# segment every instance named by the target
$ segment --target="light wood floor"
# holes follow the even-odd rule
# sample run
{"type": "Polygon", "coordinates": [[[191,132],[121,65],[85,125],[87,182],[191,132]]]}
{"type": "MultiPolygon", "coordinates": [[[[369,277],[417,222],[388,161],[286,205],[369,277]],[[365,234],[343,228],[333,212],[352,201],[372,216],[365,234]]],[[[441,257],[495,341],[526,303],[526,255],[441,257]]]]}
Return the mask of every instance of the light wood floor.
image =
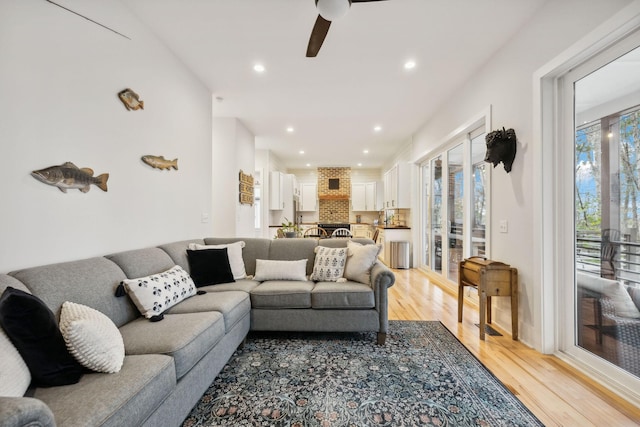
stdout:
{"type": "Polygon", "coordinates": [[[640,409],[624,401],[578,372],[556,357],[542,354],[517,341],[512,341],[510,335],[496,336],[487,336],[484,342],[479,340],[478,329],[475,325],[478,321],[478,307],[464,306],[462,323],[457,323],[457,298],[428,280],[427,276],[419,270],[394,270],[397,282],[389,290],[389,320],[439,320],[498,378],[547,426],[617,426],[640,426],[640,409]]]}

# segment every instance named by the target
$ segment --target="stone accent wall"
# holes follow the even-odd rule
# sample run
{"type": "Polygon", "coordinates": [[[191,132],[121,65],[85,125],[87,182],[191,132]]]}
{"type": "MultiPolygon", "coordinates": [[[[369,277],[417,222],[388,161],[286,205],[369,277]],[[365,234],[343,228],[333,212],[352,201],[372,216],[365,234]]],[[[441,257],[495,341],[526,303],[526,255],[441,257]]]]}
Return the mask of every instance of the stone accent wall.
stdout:
{"type": "Polygon", "coordinates": [[[350,196],[351,190],[351,168],[345,167],[330,167],[328,168],[322,167],[318,169],[318,196],[329,195],[345,195],[350,196]],[[329,189],[329,179],[339,179],[339,189],[329,189]]]}
{"type": "Polygon", "coordinates": [[[350,206],[351,200],[319,200],[319,222],[338,222],[349,223],[350,206]]]}
{"type": "Polygon", "coordinates": [[[345,167],[322,167],[318,169],[319,218],[319,222],[349,222],[351,187],[351,168],[345,167]],[[329,189],[329,179],[339,179],[339,189],[329,189]],[[348,199],[340,200],[323,200],[321,196],[346,196],[348,199]]]}

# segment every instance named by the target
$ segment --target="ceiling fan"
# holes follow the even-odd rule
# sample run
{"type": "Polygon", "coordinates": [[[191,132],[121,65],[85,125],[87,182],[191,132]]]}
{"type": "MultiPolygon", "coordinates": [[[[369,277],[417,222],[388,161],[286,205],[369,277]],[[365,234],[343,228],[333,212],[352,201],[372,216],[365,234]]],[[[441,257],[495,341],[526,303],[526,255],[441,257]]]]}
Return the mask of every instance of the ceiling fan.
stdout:
{"type": "Polygon", "coordinates": [[[362,2],[383,1],[385,0],[315,0],[316,6],[318,10],[319,14],[312,31],[307,50],[306,57],[316,57],[325,39],[332,21],[336,20],[344,16],[348,11],[352,2],[362,2]]]}

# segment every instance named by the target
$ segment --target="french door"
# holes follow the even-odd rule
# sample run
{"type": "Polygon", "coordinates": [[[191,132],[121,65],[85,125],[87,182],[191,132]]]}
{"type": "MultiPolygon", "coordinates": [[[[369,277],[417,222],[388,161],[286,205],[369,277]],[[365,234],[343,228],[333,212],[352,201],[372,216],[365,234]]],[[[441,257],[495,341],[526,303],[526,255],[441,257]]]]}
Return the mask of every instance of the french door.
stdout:
{"type": "Polygon", "coordinates": [[[486,238],[488,217],[489,169],[484,161],[486,149],[484,138],[486,131],[483,119],[482,123],[476,123],[472,129],[461,134],[442,150],[434,153],[422,162],[423,198],[423,248],[422,267],[438,274],[451,281],[457,281],[458,263],[463,259],[472,255],[485,256],[487,247],[486,238]]]}

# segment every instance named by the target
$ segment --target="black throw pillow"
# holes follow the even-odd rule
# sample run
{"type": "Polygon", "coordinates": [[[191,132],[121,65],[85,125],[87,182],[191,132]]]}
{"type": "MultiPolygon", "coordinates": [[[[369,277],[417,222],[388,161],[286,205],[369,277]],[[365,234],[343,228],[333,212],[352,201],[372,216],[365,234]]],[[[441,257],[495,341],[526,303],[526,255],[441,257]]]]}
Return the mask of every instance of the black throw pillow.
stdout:
{"type": "Polygon", "coordinates": [[[226,283],[235,282],[233,274],[230,265],[226,247],[219,249],[186,250],[190,269],[190,274],[196,287],[226,283]]]}
{"type": "Polygon", "coordinates": [[[32,378],[32,385],[42,387],[58,386],[77,383],[85,370],[68,351],[63,337],[60,331],[53,312],[38,297],[12,287],[7,287],[0,298],[0,324],[11,341],[17,349],[30,370],[32,378]]]}

